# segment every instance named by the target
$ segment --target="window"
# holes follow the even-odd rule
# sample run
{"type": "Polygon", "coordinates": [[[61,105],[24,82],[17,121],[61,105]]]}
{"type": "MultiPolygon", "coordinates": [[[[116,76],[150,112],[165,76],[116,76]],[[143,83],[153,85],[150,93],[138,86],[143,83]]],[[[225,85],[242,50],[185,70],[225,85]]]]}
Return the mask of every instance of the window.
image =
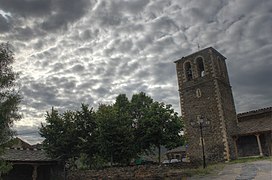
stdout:
{"type": "Polygon", "coordinates": [[[204,66],[203,59],[200,57],[199,56],[196,60],[198,75],[199,77],[203,77],[205,74],[204,66]]]}
{"type": "Polygon", "coordinates": [[[185,64],[185,68],[186,78],[188,81],[192,80],[192,70],[190,62],[186,62],[185,64]]]}

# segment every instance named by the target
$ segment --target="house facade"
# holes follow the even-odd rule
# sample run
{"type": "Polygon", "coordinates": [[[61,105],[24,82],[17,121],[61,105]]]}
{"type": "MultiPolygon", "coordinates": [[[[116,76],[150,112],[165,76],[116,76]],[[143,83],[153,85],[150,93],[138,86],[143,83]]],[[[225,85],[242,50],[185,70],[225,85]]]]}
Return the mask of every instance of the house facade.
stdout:
{"type": "Polygon", "coordinates": [[[64,167],[62,163],[57,159],[53,159],[49,157],[43,149],[34,148],[29,144],[25,142],[18,138],[16,138],[12,141],[14,141],[11,146],[6,148],[4,152],[0,157],[2,159],[12,164],[12,169],[6,174],[2,174],[1,176],[3,180],[16,180],[20,179],[43,180],[60,180],[64,179],[64,167]]]}

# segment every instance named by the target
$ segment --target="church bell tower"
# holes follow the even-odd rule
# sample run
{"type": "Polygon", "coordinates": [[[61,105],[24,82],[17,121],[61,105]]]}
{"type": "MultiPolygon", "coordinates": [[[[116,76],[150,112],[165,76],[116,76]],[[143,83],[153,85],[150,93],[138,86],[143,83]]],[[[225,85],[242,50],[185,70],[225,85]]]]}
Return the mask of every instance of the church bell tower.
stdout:
{"type": "Polygon", "coordinates": [[[181,111],[184,123],[185,123],[185,135],[188,141],[188,147],[187,152],[188,156],[192,162],[202,161],[204,152],[206,157],[206,161],[212,161],[216,162],[221,161],[227,161],[235,158],[235,150],[234,141],[231,136],[236,133],[237,121],[235,107],[227,70],[226,64],[225,62],[226,58],[218,52],[213,47],[209,47],[175,61],[178,81],[181,111]],[[200,129],[200,124],[203,125],[200,129]]]}

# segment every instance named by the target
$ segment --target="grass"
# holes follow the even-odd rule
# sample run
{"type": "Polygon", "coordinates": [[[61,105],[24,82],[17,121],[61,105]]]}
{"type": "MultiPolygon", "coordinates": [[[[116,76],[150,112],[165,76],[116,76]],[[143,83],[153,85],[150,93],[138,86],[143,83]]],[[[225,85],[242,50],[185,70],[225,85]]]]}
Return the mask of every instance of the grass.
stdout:
{"type": "Polygon", "coordinates": [[[221,171],[222,171],[225,166],[225,165],[229,164],[244,163],[257,161],[262,160],[268,160],[272,161],[272,157],[265,157],[256,156],[252,157],[247,157],[241,158],[234,160],[231,161],[226,163],[218,163],[209,165],[204,169],[201,167],[194,169],[184,169],[180,170],[181,173],[188,177],[195,176],[204,176],[209,174],[211,175],[215,175],[221,171]]]}
{"type": "MultiPolygon", "coordinates": [[[[179,173],[183,174],[183,175],[188,177],[195,176],[204,176],[208,174],[215,174],[217,173],[223,169],[225,165],[224,163],[218,163],[216,164],[208,165],[204,170],[203,167],[200,167],[195,169],[191,168],[193,169],[182,169],[178,170],[179,172],[179,173]]],[[[177,170],[176,171],[177,173],[177,170]]]]}

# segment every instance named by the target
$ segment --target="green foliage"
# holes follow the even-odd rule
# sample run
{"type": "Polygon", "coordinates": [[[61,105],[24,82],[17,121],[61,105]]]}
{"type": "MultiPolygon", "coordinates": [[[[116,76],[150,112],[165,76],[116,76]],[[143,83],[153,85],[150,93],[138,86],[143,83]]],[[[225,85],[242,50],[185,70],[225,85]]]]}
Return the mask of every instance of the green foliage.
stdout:
{"type": "Polygon", "coordinates": [[[82,162],[82,154],[86,154],[84,162],[90,162],[90,168],[99,168],[108,163],[125,165],[129,164],[131,160],[137,158],[145,152],[150,152],[156,147],[160,149],[161,145],[171,148],[182,145],[184,139],[179,135],[183,126],[181,120],[170,105],[165,105],[164,103],[154,102],[152,98],[141,92],[133,95],[131,101],[127,98],[125,94],[121,94],[117,96],[114,104],[110,105],[101,104],[96,112],[90,109],[86,105],[82,105],[81,110],[77,111],[68,111],[60,114],[54,109],[46,114],[46,124],[41,124],[40,133],[45,139],[43,144],[48,153],[54,157],[60,157],[65,160],[69,159],[82,162]]]}
{"type": "MultiPolygon", "coordinates": [[[[21,101],[21,97],[18,90],[16,88],[16,79],[18,74],[14,72],[12,68],[12,64],[14,61],[14,55],[10,48],[9,44],[0,44],[0,146],[4,146],[9,139],[11,138],[14,133],[11,129],[12,125],[13,125],[14,121],[18,120],[21,118],[18,112],[18,106],[21,101]]],[[[0,160],[0,173],[7,173],[11,169],[11,165],[5,162],[0,160]]],[[[0,151],[0,155],[4,152],[0,151]]]]}
{"type": "Polygon", "coordinates": [[[2,144],[9,140],[13,133],[10,128],[13,124],[13,122],[20,119],[20,115],[18,113],[18,105],[21,101],[21,97],[19,93],[16,89],[16,85],[15,81],[18,74],[14,73],[12,68],[12,64],[14,61],[14,55],[10,48],[9,44],[0,44],[0,144],[2,144]]]}
{"type": "Polygon", "coordinates": [[[92,108],[89,109],[88,105],[86,105],[82,104],[81,109],[80,111],[76,111],[75,116],[75,123],[74,128],[76,129],[75,136],[78,137],[78,151],[79,151],[88,155],[88,158],[92,158],[93,154],[94,154],[98,151],[97,146],[97,136],[98,138],[97,130],[98,128],[95,113],[92,108]]]}
{"type": "Polygon", "coordinates": [[[96,154],[94,154],[91,160],[91,164],[90,165],[92,169],[100,169],[104,167],[106,166],[104,165],[106,165],[108,161],[104,159],[104,157],[98,153],[96,154]]]}
{"type": "Polygon", "coordinates": [[[43,142],[44,147],[47,152],[53,157],[57,157],[70,158],[67,156],[70,156],[72,152],[68,151],[71,145],[71,142],[67,142],[67,136],[68,136],[72,135],[70,134],[71,128],[69,128],[70,124],[70,119],[71,118],[67,119],[62,118],[65,117],[67,118],[70,113],[68,112],[65,113],[64,116],[59,115],[58,111],[53,108],[52,108],[51,112],[47,112],[46,117],[46,121],[48,125],[41,124],[40,132],[41,136],[45,138],[43,142]]]}
{"type": "Polygon", "coordinates": [[[99,125],[99,133],[100,151],[105,159],[112,163],[127,163],[128,159],[130,159],[132,154],[131,151],[133,150],[131,146],[133,142],[132,134],[129,126],[131,125],[126,122],[126,120],[128,120],[123,117],[118,118],[118,111],[112,106],[101,105],[98,110],[97,113],[97,118],[99,125]]]}
{"type": "Polygon", "coordinates": [[[45,138],[43,144],[45,148],[49,155],[56,158],[60,158],[66,160],[73,157],[79,157],[80,153],[86,153],[91,156],[95,153],[95,149],[93,149],[95,146],[93,141],[96,139],[95,136],[94,129],[96,129],[96,123],[94,119],[94,115],[92,109],[88,109],[88,105],[82,105],[81,110],[76,112],[68,111],[64,112],[63,114],[59,114],[58,111],[52,108],[51,112],[47,112],[46,117],[46,124],[41,124],[40,131],[41,136],[45,138]]]}
{"type": "MultiPolygon", "coordinates": [[[[12,169],[12,165],[10,163],[0,160],[0,176],[2,174],[6,174],[7,173],[12,169]]],[[[0,178],[1,180],[1,176],[0,178]]]]}
{"type": "Polygon", "coordinates": [[[98,110],[96,113],[97,120],[99,128],[98,129],[98,137],[100,153],[102,154],[102,156],[112,164],[114,160],[113,161],[114,152],[117,148],[115,142],[115,136],[118,136],[118,132],[115,131],[118,130],[118,126],[117,122],[116,113],[113,107],[112,106],[104,105],[100,105],[98,110]]]}
{"type": "Polygon", "coordinates": [[[97,121],[99,126],[99,135],[100,149],[105,159],[112,163],[128,164],[135,155],[134,144],[134,136],[132,126],[132,122],[131,116],[129,113],[130,104],[127,98],[123,93],[116,98],[115,104],[111,106],[109,105],[101,105],[96,113],[97,117],[97,121]]]}
{"type": "Polygon", "coordinates": [[[149,150],[152,146],[156,146],[159,150],[159,163],[160,161],[160,146],[164,146],[168,148],[171,148],[176,147],[182,145],[182,138],[180,134],[182,126],[181,120],[171,107],[171,105],[166,105],[163,103],[153,102],[144,117],[139,123],[139,126],[143,131],[144,129],[143,136],[141,136],[141,142],[145,144],[145,145],[149,150]]]}
{"type": "Polygon", "coordinates": [[[89,169],[90,166],[89,163],[90,165],[88,155],[84,153],[81,153],[78,159],[76,160],[75,161],[75,162],[77,169],[84,170],[89,169]]]}
{"type": "Polygon", "coordinates": [[[141,93],[133,95],[131,101],[131,110],[130,108],[131,114],[133,119],[136,124],[143,118],[150,108],[151,104],[153,103],[153,99],[145,94],[146,93],[141,92],[141,93]]]}
{"type": "Polygon", "coordinates": [[[146,93],[141,92],[141,93],[133,95],[131,101],[131,107],[130,112],[132,117],[134,130],[135,142],[135,148],[138,154],[140,155],[140,154],[149,152],[150,148],[151,148],[149,143],[144,139],[146,132],[145,127],[143,123],[144,120],[146,115],[147,115],[150,108],[153,102],[153,99],[145,94],[146,93]]]}

